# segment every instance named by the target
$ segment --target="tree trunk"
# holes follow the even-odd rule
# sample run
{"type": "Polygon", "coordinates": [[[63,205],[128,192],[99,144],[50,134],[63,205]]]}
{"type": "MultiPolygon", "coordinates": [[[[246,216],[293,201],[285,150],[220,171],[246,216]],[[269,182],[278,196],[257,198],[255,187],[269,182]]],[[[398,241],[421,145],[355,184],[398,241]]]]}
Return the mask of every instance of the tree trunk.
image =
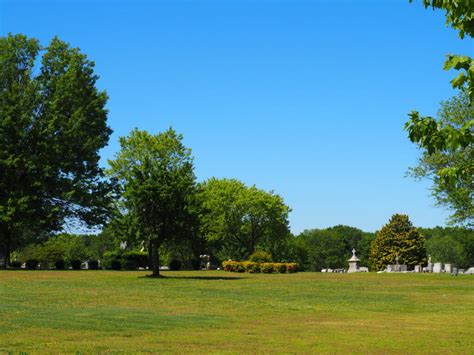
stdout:
{"type": "Polygon", "coordinates": [[[3,251],[5,255],[4,254],[3,266],[6,270],[10,263],[11,243],[11,236],[9,231],[8,228],[5,228],[4,230],[5,244],[5,248],[3,251]]]}
{"type": "Polygon", "coordinates": [[[159,264],[159,254],[158,247],[159,249],[158,240],[157,242],[156,240],[152,242],[152,275],[150,276],[155,277],[160,277],[159,264]]]}
{"type": "Polygon", "coordinates": [[[152,250],[153,246],[152,246],[153,244],[151,240],[148,243],[148,268],[151,270],[153,267],[153,254],[152,250]]]}

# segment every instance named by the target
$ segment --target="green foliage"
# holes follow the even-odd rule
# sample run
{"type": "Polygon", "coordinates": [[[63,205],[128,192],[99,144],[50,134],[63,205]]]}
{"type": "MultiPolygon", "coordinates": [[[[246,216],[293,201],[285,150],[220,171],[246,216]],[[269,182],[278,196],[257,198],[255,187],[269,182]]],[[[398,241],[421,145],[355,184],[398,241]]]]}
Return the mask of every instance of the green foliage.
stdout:
{"type": "Polygon", "coordinates": [[[121,150],[116,155],[114,160],[108,161],[111,167],[109,173],[120,185],[123,206],[129,215],[133,217],[142,238],[151,246],[153,253],[153,276],[159,276],[159,256],[158,249],[164,243],[174,238],[185,238],[190,225],[195,221],[192,215],[192,201],[195,190],[195,180],[191,150],[185,147],[182,142],[183,137],[170,128],[166,131],[156,135],[152,135],[145,131],[133,130],[128,137],[120,137],[121,150]]]}
{"type": "MultiPolygon", "coordinates": [[[[458,30],[460,38],[464,38],[466,34],[472,38],[474,35],[474,13],[472,0],[460,0],[456,1],[436,0],[423,0],[423,4],[425,8],[432,7],[430,8],[444,10],[446,14],[446,25],[458,30]]],[[[411,3],[414,0],[410,0],[411,3]]]]}
{"type": "Polygon", "coordinates": [[[224,271],[233,272],[237,272],[241,273],[245,272],[252,273],[293,273],[298,271],[298,263],[284,263],[262,262],[263,263],[248,261],[241,262],[235,261],[224,261],[222,264],[224,271]]]}
{"type": "Polygon", "coordinates": [[[17,269],[21,268],[22,264],[20,261],[14,260],[15,261],[11,261],[10,266],[12,268],[17,269]]]}
{"type": "Polygon", "coordinates": [[[25,263],[26,269],[33,270],[37,269],[39,264],[39,261],[36,259],[27,259],[25,263]]]}
{"type": "Polygon", "coordinates": [[[88,265],[89,269],[92,270],[99,270],[99,264],[98,260],[89,260],[88,265]]]}
{"type": "Polygon", "coordinates": [[[118,251],[115,251],[105,252],[101,261],[101,265],[106,269],[116,270],[120,270],[122,267],[122,252],[117,250],[118,251]]]}
{"type": "MultiPolygon", "coordinates": [[[[405,125],[405,129],[408,131],[410,140],[426,151],[426,155],[452,153],[467,150],[466,155],[471,155],[471,159],[451,162],[446,166],[438,167],[432,171],[436,176],[435,189],[441,188],[442,192],[451,196],[448,204],[458,212],[458,203],[452,204],[454,196],[458,194],[458,190],[468,182],[472,182],[474,167],[472,157],[473,134],[474,120],[472,116],[472,107],[474,103],[474,59],[468,56],[448,55],[444,66],[445,70],[455,69],[460,72],[451,82],[452,87],[464,92],[471,110],[471,114],[465,117],[462,124],[453,124],[437,120],[430,116],[423,117],[416,110],[409,113],[410,119],[405,125]]],[[[474,15],[472,0],[458,1],[430,0],[423,0],[423,6],[446,10],[446,23],[459,31],[459,35],[462,39],[466,35],[470,37],[474,36],[474,15]]],[[[472,196],[471,194],[470,211],[470,218],[472,223],[472,196]]],[[[464,221],[465,211],[461,211],[461,221],[464,221]]],[[[460,216],[454,215],[453,221],[457,221],[460,216]]],[[[466,194],[461,191],[461,195],[466,194]]]]}
{"type": "Polygon", "coordinates": [[[376,238],[371,242],[370,259],[371,268],[375,270],[382,270],[389,264],[395,264],[397,256],[400,264],[405,264],[411,268],[417,265],[423,265],[427,261],[425,245],[425,239],[412,224],[406,215],[396,214],[391,217],[389,222],[378,232],[376,238]]]}
{"type": "MultiPolygon", "coordinates": [[[[432,189],[432,194],[438,204],[449,208],[454,211],[450,218],[451,224],[464,224],[470,226],[474,225],[474,211],[473,198],[474,184],[472,176],[474,160],[474,148],[472,144],[462,148],[453,148],[440,150],[430,153],[425,149],[416,167],[410,168],[409,175],[417,179],[421,179],[426,178],[432,180],[433,184],[432,189]],[[446,179],[441,177],[451,173],[454,169],[461,169],[462,166],[468,169],[462,174],[450,175],[456,178],[447,185],[446,179]]],[[[441,127],[453,127],[456,129],[461,127],[474,118],[474,107],[465,93],[462,93],[452,99],[442,103],[438,115],[437,125],[441,127]]]]}
{"type": "Polygon", "coordinates": [[[182,265],[182,262],[180,260],[176,259],[172,259],[169,263],[169,266],[170,270],[176,271],[181,269],[182,265]]]}
{"type": "Polygon", "coordinates": [[[78,260],[85,261],[89,259],[92,253],[90,249],[87,245],[87,236],[64,234],[59,234],[51,237],[45,242],[42,244],[31,244],[19,251],[18,260],[25,261],[32,258],[40,261],[42,268],[54,267],[57,260],[62,260],[70,264],[72,260],[78,260]]]}
{"type": "Polygon", "coordinates": [[[96,88],[97,77],[94,73],[94,64],[80,51],[55,37],[47,47],[41,47],[38,40],[12,34],[0,38],[0,140],[2,147],[0,155],[0,233],[7,256],[11,250],[21,248],[31,242],[40,242],[49,232],[61,229],[65,219],[76,222],[83,222],[90,227],[102,224],[108,213],[111,184],[103,178],[103,172],[99,164],[99,150],[107,144],[111,129],[106,125],[107,113],[105,107],[107,95],[96,88]]]}
{"type": "Polygon", "coordinates": [[[461,268],[468,268],[474,264],[474,230],[470,229],[455,227],[441,228],[443,227],[437,227],[435,228],[420,228],[419,230],[426,238],[426,243],[427,253],[431,255],[434,262],[452,263],[461,268]]]}
{"type": "Polygon", "coordinates": [[[82,261],[77,259],[72,259],[74,260],[71,260],[70,264],[73,270],[80,270],[81,268],[82,261]]]}
{"type": "Polygon", "coordinates": [[[58,259],[60,260],[56,260],[55,264],[55,268],[58,270],[64,270],[66,267],[66,262],[62,259],[58,259]]]}
{"type": "Polygon", "coordinates": [[[244,267],[246,272],[252,273],[256,273],[260,272],[260,262],[254,261],[247,261],[243,262],[243,264],[244,267]]]}
{"type": "Polygon", "coordinates": [[[322,230],[316,229],[303,231],[293,242],[291,247],[295,256],[292,260],[297,261],[303,270],[316,271],[327,268],[347,268],[347,261],[351,255],[351,250],[355,248],[362,265],[368,265],[369,244],[374,237],[373,233],[367,233],[353,227],[339,225],[322,230]]]}
{"type": "Polygon", "coordinates": [[[273,261],[272,256],[270,253],[263,251],[257,251],[255,252],[249,256],[248,260],[256,263],[271,262],[273,261]]]}
{"type": "Polygon", "coordinates": [[[272,192],[268,192],[258,189],[254,186],[250,187],[235,179],[217,179],[213,178],[200,185],[200,198],[203,210],[201,216],[202,232],[208,241],[219,243],[222,251],[221,258],[245,259],[257,249],[268,251],[277,258],[289,236],[288,219],[289,208],[280,196],[272,192]]]}

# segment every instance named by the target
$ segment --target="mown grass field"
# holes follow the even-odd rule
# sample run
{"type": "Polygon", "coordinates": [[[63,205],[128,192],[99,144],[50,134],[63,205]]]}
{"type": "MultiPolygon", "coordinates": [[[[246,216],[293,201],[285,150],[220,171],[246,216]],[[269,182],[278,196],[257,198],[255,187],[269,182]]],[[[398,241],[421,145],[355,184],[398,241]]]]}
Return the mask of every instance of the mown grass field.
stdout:
{"type": "Polygon", "coordinates": [[[305,273],[276,275],[231,274],[220,271],[198,272],[165,272],[163,280],[146,278],[143,272],[85,271],[0,271],[0,352],[182,352],[236,353],[241,352],[311,353],[319,352],[394,353],[461,353],[470,354],[474,353],[474,276],[464,276],[405,274],[335,274],[305,273]]]}

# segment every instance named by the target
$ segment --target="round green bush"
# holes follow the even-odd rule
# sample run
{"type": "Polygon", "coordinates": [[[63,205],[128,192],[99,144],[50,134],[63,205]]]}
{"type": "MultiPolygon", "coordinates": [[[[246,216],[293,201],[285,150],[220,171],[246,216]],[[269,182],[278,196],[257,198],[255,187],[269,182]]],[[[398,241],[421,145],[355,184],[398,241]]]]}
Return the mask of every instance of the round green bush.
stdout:
{"type": "Polygon", "coordinates": [[[16,261],[11,261],[9,265],[12,268],[17,269],[21,268],[22,263],[19,261],[14,260],[16,261]]]}
{"type": "Polygon", "coordinates": [[[71,260],[71,262],[70,263],[73,270],[80,270],[81,268],[82,261],[80,260],[74,259],[76,260],[71,260]]]}
{"type": "Polygon", "coordinates": [[[39,261],[35,259],[28,259],[25,264],[26,264],[26,269],[33,270],[37,269],[38,267],[39,261]]]}
{"type": "Polygon", "coordinates": [[[110,269],[115,270],[120,270],[122,269],[122,265],[121,261],[117,259],[113,259],[112,261],[111,259],[110,265],[110,269]]]}
{"type": "Polygon", "coordinates": [[[96,260],[89,260],[88,263],[88,268],[91,270],[98,270],[99,268],[99,262],[96,260]]]}
{"type": "Polygon", "coordinates": [[[263,251],[257,251],[255,252],[249,256],[248,261],[250,261],[258,263],[269,263],[273,261],[272,259],[272,255],[270,253],[263,251]]]}
{"type": "Polygon", "coordinates": [[[173,259],[169,262],[169,266],[170,270],[176,271],[181,269],[182,263],[180,260],[176,259],[173,259]]]}
{"type": "Polygon", "coordinates": [[[64,270],[66,265],[65,261],[61,259],[57,260],[56,260],[55,264],[55,268],[58,270],[64,270]]]}
{"type": "Polygon", "coordinates": [[[136,270],[138,269],[138,265],[137,261],[133,260],[125,260],[123,263],[123,268],[126,270],[136,270]]]}

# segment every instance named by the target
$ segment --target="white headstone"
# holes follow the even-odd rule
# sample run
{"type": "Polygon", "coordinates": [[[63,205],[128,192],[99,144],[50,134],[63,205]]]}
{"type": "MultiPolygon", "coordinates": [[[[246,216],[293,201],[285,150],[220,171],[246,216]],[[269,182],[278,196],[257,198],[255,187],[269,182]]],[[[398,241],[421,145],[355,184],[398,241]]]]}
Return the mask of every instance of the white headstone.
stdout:
{"type": "Polygon", "coordinates": [[[434,263],[433,268],[433,273],[441,273],[443,268],[442,263],[441,263],[437,262],[439,263],[434,263]]]}
{"type": "Polygon", "coordinates": [[[445,264],[444,267],[445,272],[447,273],[451,273],[452,271],[452,265],[450,264],[445,264]]]}

